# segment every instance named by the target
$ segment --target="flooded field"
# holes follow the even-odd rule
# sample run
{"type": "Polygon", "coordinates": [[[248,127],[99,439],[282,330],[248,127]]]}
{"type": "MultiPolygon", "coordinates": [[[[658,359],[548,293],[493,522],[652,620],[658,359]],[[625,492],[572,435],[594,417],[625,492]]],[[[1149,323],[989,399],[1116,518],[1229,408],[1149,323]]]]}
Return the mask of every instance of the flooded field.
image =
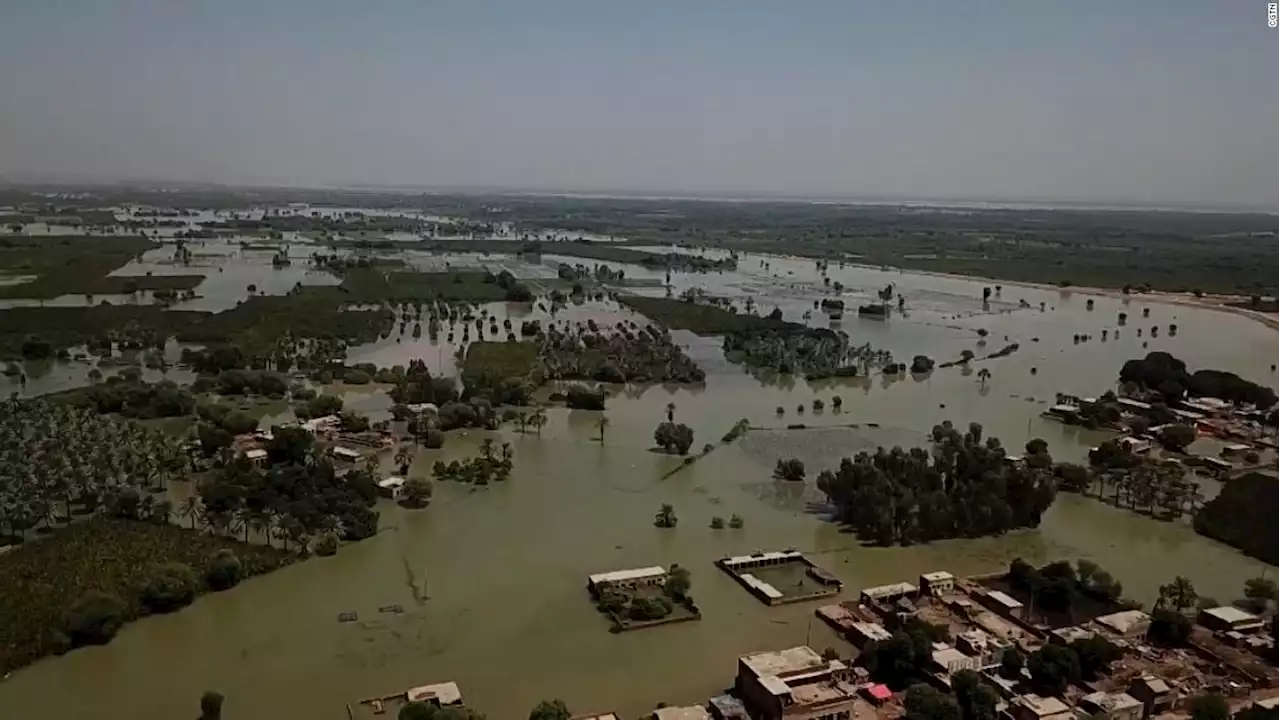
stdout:
{"type": "MultiPolygon", "coordinates": [[[[609,427],[603,443],[596,441],[599,412],[553,409],[541,434],[452,432],[442,451],[419,450],[414,469],[428,476],[434,460],[470,457],[486,436],[513,443],[516,464],[510,481],[485,488],[439,483],[429,509],[410,512],[384,501],[378,536],[198,601],[184,611],[128,625],[111,644],[41,661],[0,683],[0,716],[122,719],[192,715],[203,689],[226,693],[228,718],[346,718],[345,703],[430,682],[457,681],[469,705],[493,718],[521,718],[540,698],[561,697],[577,712],[612,710],[634,717],[661,703],[699,702],[731,684],[737,654],[788,645],[845,646],[814,616],[812,603],[767,608],[711,564],[720,556],[795,547],[846,582],[845,598],[866,587],[941,569],[963,574],[995,571],[1017,556],[1032,562],[1081,557],[1095,559],[1125,584],[1125,594],[1148,603],[1174,574],[1188,574],[1201,594],[1227,600],[1267,567],[1192,531],[1189,524],[1161,522],[1062,493],[1039,529],[979,540],[957,540],[907,548],[870,548],[823,519],[812,479],[842,457],[881,445],[921,445],[934,424],[977,422],[1016,453],[1032,436],[1046,439],[1056,460],[1078,460],[1107,434],[1046,421],[1039,414],[1058,392],[1095,396],[1114,386],[1120,365],[1153,349],[1171,352],[1195,368],[1217,368],[1275,386],[1276,332],[1246,317],[1201,308],[1005,284],[984,309],[983,288],[996,283],[833,265],[827,277],[842,284],[851,309],[890,283],[906,298],[904,310],[885,321],[846,315],[839,325],[854,341],[891,351],[899,363],[922,353],[940,361],[1020,343],[1012,355],[934,372],[926,378],[859,378],[808,382],[799,377],[754,376],[725,360],[718,340],[676,331],[675,337],[708,373],[704,386],[619,389],[608,401],[609,427]],[[588,600],[587,574],[671,562],[689,568],[702,621],[615,635],[588,600]],[[680,460],[648,450],[668,404],[695,432],[695,447],[717,440],[741,417],[753,431],[664,480],[680,460]],[[770,479],[778,458],[804,459],[810,482],[802,487],[770,479]],[[675,529],[655,529],[652,516],[663,502],[672,504],[680,521],[675,529]],[[712,516],[744,518],[743,529],[709,529],[712,516]],[[415,602],[413,579],[425,580],[427,600],[415,602]],[[403,615],[379,614],[378,607],[403,604],[403,615]],[[358,612],[358,622],[338,623],[337,614],[358,612]]],[[[298,242],[290,248],[291,267],[272,269],[268,252],[206,247],[190,267],[166,263],[163,248],[123,270],[205,274],[197,299],[174,307],[213,310],[234,306],[254,283],[258,292],[281,293],[301,284],[337,282],[304,262],[313,250],[298,242]]],[[[777,306],[788,319],[826,327],[827,317],[813,308],[824,284],[812,260],[746,255],[735,273],[671,275],[674,295],[693,287],[768,311],[777,306]]],[[[448,374],[459,347],[441,340],[392,337],[349,349],[348,360],[388,366],[419,358],[448,374]]],[[[485,267],[552,285],[559,261],[595,263],[547,254],[536,264],[506,256],[407,254],[407,263],[425,269],[485,267]]],[[[555,320],[612,322],[637,318],[614,301],[590,301],[561,310],[555,320]]],[[[43,377],[29,372],[26,394],[70,387],[89,367],[75,362],[52,365],[43,377]]],[[[347,393],[347,405],[381,418],[391,403],[374,385],[347,393]]],[[[487,304],[499,320],[551,319],[526,305],[487,304]]],[[[635,281],[662,281],[663,273],[612,263],[635,281]]],[[[630,287],[627,291],[662,296],[661,287],[630,287]]],[[[0,391],[18,390],[10,379],[0,379],[0,391]]]]}

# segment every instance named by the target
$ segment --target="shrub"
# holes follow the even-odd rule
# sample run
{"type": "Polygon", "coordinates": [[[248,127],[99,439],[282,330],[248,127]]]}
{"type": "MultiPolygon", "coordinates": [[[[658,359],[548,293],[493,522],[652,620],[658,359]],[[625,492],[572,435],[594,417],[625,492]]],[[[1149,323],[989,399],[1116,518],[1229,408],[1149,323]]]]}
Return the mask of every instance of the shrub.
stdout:
{"type": "Polygon", "coordinates": [[[438,429],[433,428],[428,430],[423,437],[423,446],[429,449],[440,449],[444,443],[444,434],[438,429]]]}
{"type": "Polygon", "coordinates": [[[241,561],[230,549],[221,549],[213,556],[206,570],[206,583],[211,590],[218,591],[228,589],[235,586],[243,578],[243,571],[241,561]]]}
{"type": "Polygon", "coordinates": [[[321,556],[331,556],[337,553],[338,547],[338,538],[332,533],[325,533],[316,540],[313,546],[315,554],[321,556]]]}
{"type": "Polygon", "coordinates": [[[90,644],[104,644],[113,638],[123,624],[124,603],[117,595],[92,590],[87,592],[71,606],[65,618],[65,629],[68,636],[73,645],[90,644]]]}
{"type": "Polygon", "coordinates": [[[155,613],[164,613],[176,610],[192,602],[196,594],[196,577],[189,565],[173,562],[157,566],[141,588],[139,600],[146,609],[155,613]]]}
{"type": "Polygon", "coordinates": [[[345,383],[355,385],[360,385],[369,384],[371,381],[369,374],[359,370],[350,370],[345,373],[343,378],[345,383]]]}

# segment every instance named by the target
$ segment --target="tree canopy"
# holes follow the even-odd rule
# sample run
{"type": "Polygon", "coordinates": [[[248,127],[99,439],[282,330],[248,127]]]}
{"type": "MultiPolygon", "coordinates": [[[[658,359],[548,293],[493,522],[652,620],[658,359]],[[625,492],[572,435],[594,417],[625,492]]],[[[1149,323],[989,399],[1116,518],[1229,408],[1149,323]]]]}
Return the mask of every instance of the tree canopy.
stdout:
{"type": "Polygon", "coordinates": [[[923,448],[878,450],[873,454],[861,451],[853,459],[845,458],[836,472],[823,471],[817,484],[836,508],[836,519],[851,526],[860,537],[883,545],[908,544],[957,537],[974,537],[1001,534],[1015,528],[1035,527],[1056,496],[1056,485],[1051,472],[1024,464],[1009,462],[997,438],[983,439],[981,426],[972,423],[963,435],[947,421],[933,429],[933,454],[923,448]]]}

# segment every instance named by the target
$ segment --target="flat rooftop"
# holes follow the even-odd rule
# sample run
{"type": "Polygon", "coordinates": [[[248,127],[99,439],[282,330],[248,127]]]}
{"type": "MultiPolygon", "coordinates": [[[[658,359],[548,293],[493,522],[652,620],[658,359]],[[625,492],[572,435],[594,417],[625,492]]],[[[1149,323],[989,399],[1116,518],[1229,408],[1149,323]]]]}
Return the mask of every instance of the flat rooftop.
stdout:
{"type": "Polygon", "coordinates": [[[1221,606],[1204,610],[1202,612],[1224,622],[1234,625],[1255,622],[1260,619],[1256,616],[1233,606],[1221,606]]]}
{"type": "Polygon", "coordinates": [[[456,682],[446,682],[409,688],[406,692],[408,702],[423,701],[433,701],[441,705],[457,704],[462,702],[462,696],[456,682]]]}
{"type": "Polygon", "coordinates": [[[711,720],[711,716],[704,706],[684,706],[682,707],[666,707],[655,710],[653,714],[657,720],[711,720]]]}
{"type": "Polygon", "coordinates": [[[600,573],[590,575],[589,579],[592,584],[613,583],[659,576],[667,574],[667,569],[661,566],[650,566],[642,568],[620,570],[600,573]]]}
{"type": "Polygon", "coordinates": [[[784,650],[759,652],[743,656],[739,659],[758,677],[768,675],[778,676],[827,668],[828,664],[818,653],[808,646],[798,646],[784,650]]]}
{"type": "Polygon", "coordinates": [[[797,705],[810,705],[831,702],[856,697],[856,689],[849,684],[833,681],[825,681],[816,683],[802,684],[791,687],[791,696],[797,705]]]}
{"type": "Polygon", "coordinates": [[[721,561],[727,565],[732,565],[753,562],[776,560],[798,560],[803,558],[802,553],[794,550],[789,550],[785,551],[779,551],[765,552],[749,555],[726,557],[721,561]]]}
{"type": "Polygon", "coordinates": [[[1027,694],[1014,698],[1013,702],[1028,708],[1032,712],[1039,717],[1045,717],[1068,712],[1069,708],[1062,700],[1056,697],[1044,697],[1033,694],[1027,694]]]}
{"type": "Polygon", "coordinates": [[[952,580],[956,579],[952,573],[945,571],[934,571],[922,575],[921,578],[928,582],[938,582],[952,580]]]}
{"type": "Polygon", "coordinates": [[[918,589],[915,585],[905,582],[901,582],[887,585],[865,588],[862,593],[873,598],[877,598],[909,594],[916,593],[918,589]]]}

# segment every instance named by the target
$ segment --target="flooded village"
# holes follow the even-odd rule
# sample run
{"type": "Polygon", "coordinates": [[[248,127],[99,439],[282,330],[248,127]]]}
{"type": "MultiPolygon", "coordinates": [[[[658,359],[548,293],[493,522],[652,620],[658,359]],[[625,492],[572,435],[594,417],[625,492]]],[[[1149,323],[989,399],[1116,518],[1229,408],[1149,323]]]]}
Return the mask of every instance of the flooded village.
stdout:
{"type": "MultiPolygon", "coordinates": [[[[893,718],[958,704],[965,718],[1039,719],[1188,717],[1202,695],[1222,696],[1234,713],[1275,707],[1275,555],[1247,508],[1259,484],[1276,493],[1275,316],[1178,293],[1056,287],[711,245],[660,243],[426,210],[292,203],[212,209],[123,204],[100,207],[97,227],[48,206],[6,208],[24,219],[0,235],[0,339],[6,358],[0,389],[25,420],[4,426],[16,443],[0,488],[2,556],[41,597],[79,609],[80,588],[37,572],[21,557],[104,521],[159,525],[218,545],[179,555],[164,587],[192,585],[182,602],[154,597],[148,554],[101,581],[145,590],[124,600],[120,624],[99,643],[69,632],[64,612],[6,605],[38,619],[0,685],[0,707],[25,717],[182,716],[209,687],[225,695],[237,718],[383,718],[419,703],[510,719],[558,697],[575,718],[893,718]],[[144,484],[51,456],[67,437],[112,437],[98,422],[150,432],[144,484]],[[63,237],[84,268],[50,287],[28,287],[60,263],[32,249],[63,237]],[[235,588],[215,589],[220,549],[238,557],[235,588]],[[92,244],[137,231],[147,243],[105,250],[92,244]],[[70,408],[46,423],[46,404],[70,408]],[[949,494],[939,478],[972,490],[949,494]]],[[[100,465],[124,462],[142,441],[129,434],[100,465]]]]}

